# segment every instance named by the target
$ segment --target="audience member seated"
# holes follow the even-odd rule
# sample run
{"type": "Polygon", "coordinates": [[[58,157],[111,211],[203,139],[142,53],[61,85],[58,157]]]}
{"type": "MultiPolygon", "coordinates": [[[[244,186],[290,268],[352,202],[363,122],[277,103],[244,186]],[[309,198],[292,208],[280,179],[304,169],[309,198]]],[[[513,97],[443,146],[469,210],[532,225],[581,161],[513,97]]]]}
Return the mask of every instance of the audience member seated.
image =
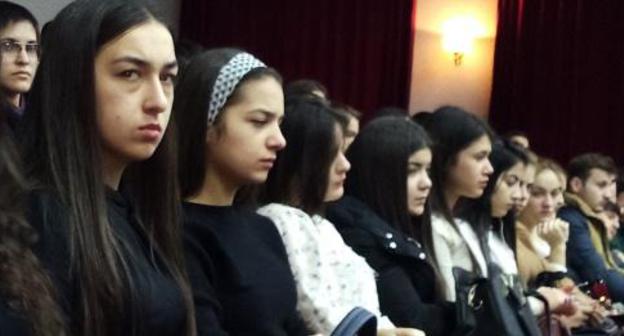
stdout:
{"type": "Polygon", "coordinates": [[[240,50],[226,48],[209,50],[193,57],[178,81],[173,112],[177,121],[179,181],[183,201],[186,261],[193,292],[198,335],[260,335],[264,336],[309,335],[308,331],[297,311],[297,292],[284,247],[278,231],[269,219],[234,204],[235,194],[246,186],[259,184],[265,181],[277,154],[286,144],[279,127],[284,111],[284,101],[280,75],[253,56],[240,50]]]}
{"type": "Polygon", "coordinates": [[[477,198],[481,196],[493,172],[489,157],[491,150],[492,132],[485,121],[459,108],[447,106],[438,109],[428,116],[425,126],[433,141],[433,157],[431,170],[432,186],[430,200],[433,212],[431,222],[432,226],[433,246],[437,266],[444,281],[445,299],[455,302],[455,282],[452,271],[452,267],[458,267],[487,276],[487,270],[478,238],[470,225],[465,221],[456,217],[455,210],[459,201],[468,198],[477,198]]]}
{"type": "Polygon", "coordinates": [[[361,113],[354,108],[348,105],[336,102],[332,102],[331,107],[335,110],[342,113],[348,117],[348,122],[344,132],[344,141],[345,139],[344,147],[345,152],[354,140],[358,134],[360,129],[360,120],[362,116],[361,113]]]}
{"type": "Polygon", "coordinates": [[[7,1],[0,1],[0,54],[2,58],[2,65],[0,73],[0,87],[9,103],[7,118],[9,127],[15,129],[25,107],[25,94],[30,90],[39,62],[40,55],[38,22],[32,14],[25,8],[17,4],[7,1]]]}
{"type": "MultiPolygon", "coordinates": [[[[498,141],[492,147],[490,158],[494,171],[482,195],[478,198],[465,200],[458,210],[458,216],[469,223],[478,237],[484,254],[484,259],[489,259],[498,266],[506,278],[506,285],[519,290],[522,288],[518,275],[518,266],[516,262],[515,247],[515,231],[516,219],[514,205],[521,194],[521,183],[529,158],[525,151],[509,142],[498,141]]],[[[567,293],[558,289],[547,287],[540,287],[536,290],[546,299],[552,312],[561,315],[574,315],[578,310],[567,293]]],[[[534,315],[539,316],[545,312],[542,302],[533,297],[528,297],[529,305],[534,315]]]]}
{"type": "Polygon", "coordinates": [[[284,94],[286,98],[290,97],[299,96],[306,96],[310,97],[314,96],[322,99],[325,101],[329,101],[329,97],[327,88],[322,84],[318,81],[310,79],[300,79],[287,83],[284,89],[284,94]]]}
{"type": "Polygon", "coordinates": [[[516,257],[521,278],[526,286],[533,288],[541,286],[547,286],[561,288],[571,295],[579,309],[573,316],[560,318],[566,327],[578,332],[583,328],[590,328],[599,324],[605,320],[607,313],[604,307],[598,302],[579,290],[573,280],[567,274],[565,249],[569,231],[569,224],[556,217],[556,213],[563,195],[565,186],[565,179],[561,179],[562,168],[555,162],[541,157],[537,163],[535,180],[530,189],[530,196],[527,206],[521,211],[519,220],[516,227],[516,257]]]}
{"type": "Polygon", "coordinates": [[[422,329],[429,336],[452,335],[455,327],[455,309],[453,304],[445,301],[442,281],[437,270],[433,253],[428,195],[431,188],[431,182],[428,172],[431,162],[430,140],[423,129],[413,122],[402,117],[382,117],[371,121],[358,136],[346,155],[352,166],[346,181],[345,196],[327,208],[327,217],[337,228],[345,241],[357,253],[363,256],[376,273],[381,312],[389,317],[394,324],[422,329]]]}
{"type": "Polygon", "coordinates": [[[620,269],[624,269],[624,259],[622,258],[624,254],[620,248],[622,245],[622,231],[620,225],[619,207],[613,202],[606,202],[604,211],[600,214],[606,226],[607,241],[609,242],[608,247],[612,254],[614,262],[620,269]]]}
{"type": "Polygon", "coordinates": [[[192,300],[183,262],[177,197],[173,124],[169,122],[177,68],[172,34],[147,4],[126,0],[78,0],[72,2],[58,14],[49,28],[48,43],[30,94],[23,121],[24,170],[34,190],[30,194],[29,222],[39,231],[39,240],[34,250],[50,274],[58,290],[60,304],[66,314],[69,335],[137,335],[188,336],[195,335],[192,300]]]}
{"type": "Polygon", "coordinates": [[[516,145],[524,149],[528,149],[530,148],[530,144],[528,136],[525,132],[516,130],[518,131],[512,131],[507,133],[506,138],[508,140],[515,145],[516,145]]]}
{"type": "Polygon", "coordinates": [[[537,155],[536,155],[528,149],[523,151],[526,155],[528,160],[524,168],[524,173],[520,177],[519,183],[520,189],[520,193],[518,197],[514,199],[513,209],[517,215],[518,214],[521,213],[523,209],[527,206],[529,200],[530,194],[530,188],[534,182],[536,165],[538,160],[537,155]]]}
{"type": "Polygon", "coordinates": [[[616,266],[608,246],[606,226],[600,214],[609,200],[610,195],[614,194],[616,168],[612,159],[603,155],[594,153],[588,153],[573,158],[568,167],[569,180],[566,196],[566,205],[558,211],[558,216],[569,223],[570,227],[569,239],[567,245],[567,262],[569,271],[577,277],[577,281],[593,282],[599,280],[605,280],[610,296],[615,302],[622,302],[624,298],[624,272],[616,266]]]}
{"type": "Polygon", "coordinates": [[[565,187],[557,175],[554,168],[555,162],[545,159],[540,159],[536,166],[534,180],[529,190],[530,194],[527,205],[520,213],[519,220],[516,226],[516,254],[520,275],[525,285],[542,285],[558,287],[572,286],[573,282],[566,276],[566,247],[569,231],[568,223],[556,217],[557,207],[557,200],[562,197],[565,187]]]}
{"type": "Polygon", "coordinates": [[[360,306],[375,314],[378,319],[378,335],[423,335],[419,331],[412,329],[396,329],[387,317],[381,314],[374,270],[369,266],[364,258],[358,255],[345,243],[333,224],[323,217],[324,203],[338,200],[343,194],[343,183],[351,166],[343,154],[344,142],[344,131],[347,121],[345,116],[334,111],[318,98],[296,97],[287,100],[284,120],[281,126],[288,145],[278,156],[260,198],[263,205],[257,212],[272,219],[282,236],[297,286],[299,302],[298,309],[311,331],[329,335],[352,308],[360,306]]]}

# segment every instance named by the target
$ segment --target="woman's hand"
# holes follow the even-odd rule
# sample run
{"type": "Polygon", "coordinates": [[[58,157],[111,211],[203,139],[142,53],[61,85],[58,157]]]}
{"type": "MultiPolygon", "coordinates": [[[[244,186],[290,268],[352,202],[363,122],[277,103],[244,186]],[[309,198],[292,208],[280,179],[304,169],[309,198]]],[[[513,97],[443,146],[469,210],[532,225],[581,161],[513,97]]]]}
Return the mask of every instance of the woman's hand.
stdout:
{"type": "Polygon", "coordinates": [[[568,315],[570,316],[575,314],[578,309],[577,305],[575,304],[569,294],[560,289],[556,288],[548,287],[541,287],[536,290],[547,300],[550,311],[557,314],[568,315]]]}
{"type": "Polygon", "coordinates": [[[569,316],[558,316],[563,326],[570,330],[570,329],[580,327],[584,325],[588,322],[589,317],[583,310],[579,309],[574,313],[576,314],[569,316]]]}
{"type": "Polygon", "coordinates": [[[558,218],[554,218],[545,220],[538,225],[537,230],[538,235],[548,242],[552,249],[559,247],[567,242],[569,235],[569,224],[565,221],[558,218]]]}

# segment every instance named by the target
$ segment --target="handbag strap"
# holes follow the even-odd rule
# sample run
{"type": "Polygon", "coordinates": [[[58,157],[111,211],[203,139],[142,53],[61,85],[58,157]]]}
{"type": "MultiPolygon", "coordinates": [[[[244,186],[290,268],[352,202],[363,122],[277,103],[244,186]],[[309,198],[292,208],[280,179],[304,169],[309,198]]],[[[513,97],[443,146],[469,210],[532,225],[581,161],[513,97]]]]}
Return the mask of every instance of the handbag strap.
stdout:
{"type": "Polygon", "coordinates": [[[483,256],[486,262],[486,265],[493,263],[491,256],[491,251],[489,245],[489,237],[490,231],[485,229],[484,234],[479,235],[478,240],[479,238],[479,242],[483,256]]]}

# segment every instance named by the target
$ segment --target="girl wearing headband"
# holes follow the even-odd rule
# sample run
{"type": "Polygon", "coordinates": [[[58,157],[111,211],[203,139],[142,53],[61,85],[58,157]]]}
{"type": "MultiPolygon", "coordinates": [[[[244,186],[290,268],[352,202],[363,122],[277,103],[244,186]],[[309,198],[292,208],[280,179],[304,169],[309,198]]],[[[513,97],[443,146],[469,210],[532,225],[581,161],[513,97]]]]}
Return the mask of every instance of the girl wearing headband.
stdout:
{"type": "Polygon", "coordinates": [[[178,122],[179,158],[179,181],[183,199],[186,257],[195,299],[198,335],[306,335],[307,331],[296,310],[297,294],[283,244],[273,223],[268,219],[234,205],[235,196],[243,186],[264,183],[279,151],[286,145],[279,126],[284,114],[284,101],[280,75],[249,54],[235,49],[215,49],[200,54],[191,59],[178,82],[174,112],[178,122]]]}
{"type": "Polygon", "coordinates": [[[102,336],[107,335],[194,335],[193,306],[188,283],[184,274],[175,175],[175,153],[169,120],[173,98],[173,85],[177,69],[172,37],[168,29],[143,5],[128,0],[78,0],[63,9],[50,26],[44,53],[25,116],[25,155],[29,177],[37,182],[31,199],[30,222],[39,229],[41,240],[35,248],[59,288],[61,303],[66,312],[72,335],[102,336]]]}

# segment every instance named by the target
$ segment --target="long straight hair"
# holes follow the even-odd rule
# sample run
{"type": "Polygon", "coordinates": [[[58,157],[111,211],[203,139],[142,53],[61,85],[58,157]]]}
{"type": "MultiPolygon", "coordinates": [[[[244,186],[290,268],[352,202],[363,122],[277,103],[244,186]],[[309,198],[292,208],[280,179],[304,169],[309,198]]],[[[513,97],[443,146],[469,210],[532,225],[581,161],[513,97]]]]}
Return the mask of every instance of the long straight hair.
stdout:
{"type": "Polygon", "coordinates": [[[453,210],[446,200],[445,190],[448,186],[448,174],[451,167],[456,164],[459,153],[484,135],[492,139],[493,132],[485,121],[476,116],[457,107],[445,106],[436,110],[424,120],[423,124],[433,141],[433,157],[431,171],[432,187],[430,199],[433,212],[440,214],[451,224],[456,227],[453,217],[453,210]]]}
{"type": "Polygon", "coordinates": [[[298,96],[287,99],[284,118],[281,129],[288,145],[279,153],[274,166],[269,173],[267,180],[261,190],[259,199],[260,204],[277,203],[287,204],[301,209],[309,215],[318,214],[322,212],[329,181],[329,170],[334,159],[342,147],[342,143],[338,142],[335,133],[336,127],[344,128],[348,120],[346,116],[333,110],[320,98],[308,96],[298,96]]]}
{"type": "Polygon", "coordinates": [[[351,164],[345,185],[345,194],[356,198],[363,202],[369,207],[382,219],[392,227],[419,241],[428,255],[432,257],[428,260],[436,274],[436,292],[441,298],[443,285],[435,259],[431,222],[431,207],[427,200],[423,214],[416,216],[409,214],[407,202],[408,159],[416,151],[431,148],[431,141],[423,128],[414,122],[402,117],[394,116],[378,117],[369,123],[358,135],[347,151],[347,158],[351,164]]]}
{"type": "MultiPolygon", "coordinates": [[[[24,216],[26,192],[26,183],[21,172],[21,162],[7,124],[7,110],[11,108],[0,90],[0,180],[2,184],[0,188],[0,270],[0,295],[15,312],[23,315],[30,324],[33,335],[38,336],[58,336],[64,334],[64,322],[61,316],[61,312],[56,300],[56,293],[49,278],[43,269],[38,259],[31,250],[37,239],[37,235],[24,216]]],[[[2,60],[2,55],[0,55],[0,65],[2,60]]]]}
{"type": "Polygon", "coordinates": [[[431,241],[430,230],[422,225],[429,226],[430,208],[428,201],[425,207],[425,214],[415,217],[409,214],[407,203],[407,192],[408,158],[416,151],[430,148],[431,143],[425,131],[417,124],[401,117],[388,116],[374,119],[361,131],[347,151],[347,158],[351,164],[345,185],[345,194],[350,195],[364,202],[383,219],[389,224],[407,235],[423,241],[431,241]],[[429,230],[429,237],[421,237],[422,230],[429,230]]]}
{"type": "MultiPolygon", "coordinates": [[[[95,107],[94,59],[103,45],[131,29],[145,23],[157,20],[153,11],[138,2],[117,0],[78,0],[64,8],[50,25],[43,46],[45,50],[33,86],[25,116],[24,149],[28,175],[38,182],[36,187],[52,189],[68,211],[72,275],[76,274],[80,298],[77,309],[82,316],[72,316],[74,333],[82,335],[108,335],[118,333],[121,322],[130,313],[132,322],[136,322],[138,306],[125,307],[124,300],[130,296],[132,304],[136,302],[136,293],[123,250],[108,221],[102,170],[101,143],[97,127],[95,107]]],[[[179,220],[179,197],[175,181],[176,167],[173,119],[171,119],[160,144],[151,158],[128,166],[121,181],[124,189],[129,191],[141,226],[153,250],[161,254],[167,270],[176,281],[183,293],[187,317],[186,335],[194,334],[194,316],[190,290],[183,266],[179,220]],[[149,187],[159,185],[159,191],[155,192],[149,187]]],[[[136,333],[136,323],[132,323],[133,329],[129,334],[136,333]]]]}

